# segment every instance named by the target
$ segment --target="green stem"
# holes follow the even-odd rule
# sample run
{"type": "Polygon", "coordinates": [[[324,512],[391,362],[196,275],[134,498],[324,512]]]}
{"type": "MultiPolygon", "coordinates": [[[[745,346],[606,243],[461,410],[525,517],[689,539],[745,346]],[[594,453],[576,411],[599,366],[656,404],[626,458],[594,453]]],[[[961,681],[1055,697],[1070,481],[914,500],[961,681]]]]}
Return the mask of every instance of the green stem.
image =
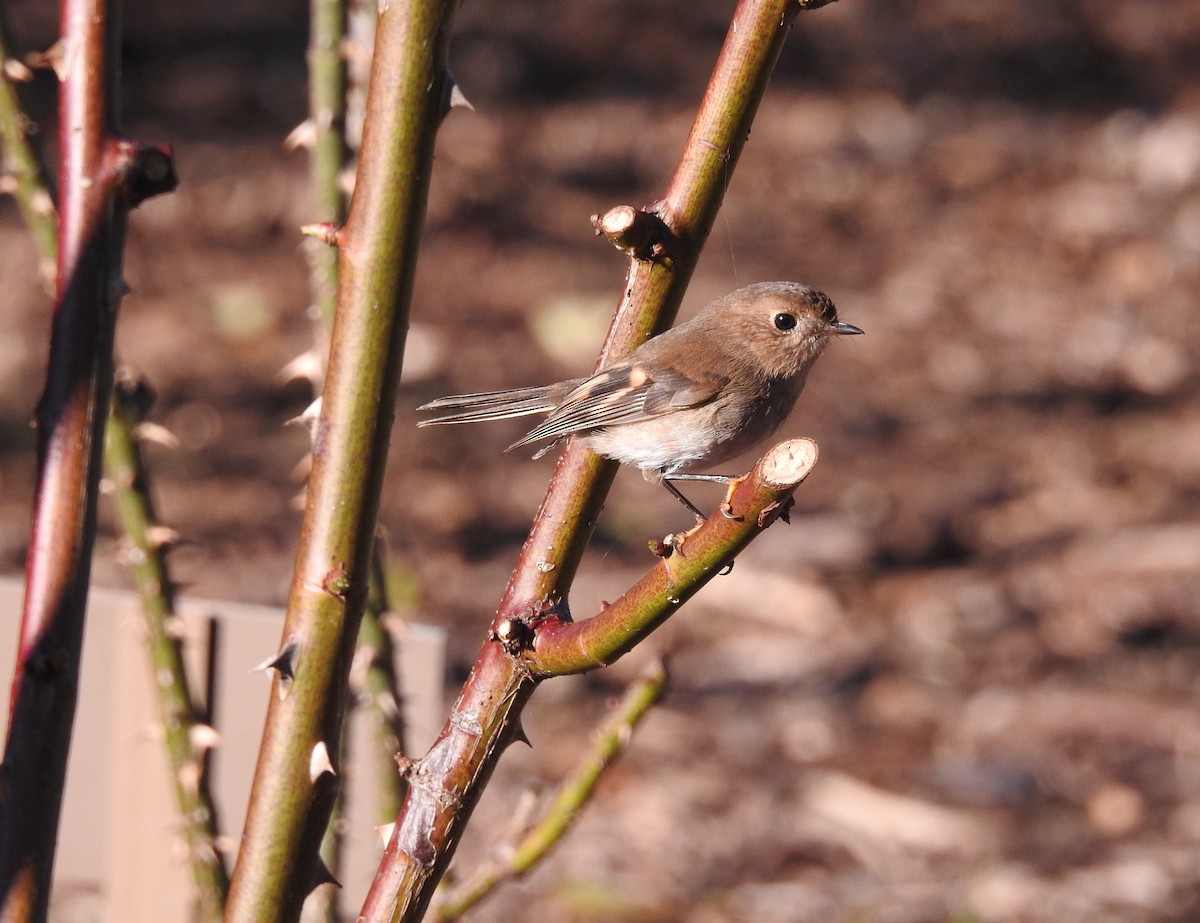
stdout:
{"type": "Polygon", "coordinates": [[[591,618],[577,622],[555,617],[526,622],[534,633],[526,659],[529,671],[540,677],[584,672],[610,664],[634,647],[677,610],[713,576],[732,563],[737,554],[769,525],[789,504],[794,490],[806,478],[817,458],[816,444],[804,438],[773,446],[745,478],[736,483],[722,507],[693,532],[687,534],[655,568],[617,599],[591,618]]]}
{"type": "Polygon", "coordinates": [[[138,444],[132,436],[137,421],[127,392],[120,386],[115,390],[111,417],[107,426],[104,458],[106,474],[114,486],[114,500],[128,546],[128,559],[145,618],[148,646],[182,831],[197,891],[199,919],[216,922],[222,918],[229,876],[215,844],[218,827],[208,783],[206,742],[199,738],[210,729],[193,699],[188,683],[174,594],[166,566],[164,540],[155,537],[156,520],[138,444]]]}
{"type": "Polygon", "coordinates": [[[396,815],[403,801],[406,785],[403,779],[395,770],[395,755],[406,751],[406,732],[401,681],[396,665],[396,646],[383,621],[391,610],[388,598],[387,579],[384,570],[384,544],[378,537],[373,550],[368,599],[359,635],[359,650],[370,654],[362,690],[370,710],[378,720],[377,737],[379,757],[386,762],[381,775],[381,789],[377,799],[380,823],[389,823],[396,815]]]}
{"type": "MultiPolygon", "coordinates": [[[[345,70],[340,50],[345,36],[345,12],[343,0],[310,0],[310,42],[308,50],[309,82],[309,119],[312,129],[310,156],[310,175],[316,215],[315,221],[340,227],[345,217],[345,197],[339,186],[340,175],[346,163],[345,124],[345,70]]],[[[306,242],[310,269],[310,279],[315,311],[325,330],[332,324],[336,303],[338,250],[310,239],[306,242]]]]}
{"type": "Polygon", "coordinates": [[[449,28],[457,4],[449,0],[415,0],[381,10],[356,192],[340,240],[338,303],[332,332],[330,358],[314,440],[313,464],[281,648],[289,649],[290,678],[276,678],[227,910],[228,922],[266,923],[295,920],[315,879],[318,847],[332,807],[340,769],[338,747],[345,706],[347,678],[367,592],[372,547],[405,338],[408,311],[432,165],[433,143],[441,113],[449,28]],[[328,753],[328,771],[313,756],[328,753]]]}
{"type": "MultiPolygon", "coordinates": [[[[309,143],[310,183],[317,222],[339,229],[345,218],[345,197],[339,187],[340,174],[347,160],[343,135],[345,112],[345,75],[340,47],[345,37],[345,13],[343,0],[310,0],[310,40],[307,54],[309,101],[308,123],[311,133],[309,143]]],[[[336,306],[338,250],[310,237],[304,243],[308,263],[312,307],[319,354],[325,356],[336,306]]],[[[340,868],[344,841],[340,828],[346,807],[347,791],[343,788],[339,792],[320,846],[320,856],[326,867],[335,873],[340,868]]],[[[335,921],[339,915],[340,888],[324,888],[313,897],[321,903],[309,907],[305,919],[335,921]]],[[[343,733],[342,746],[347,743],[343,733]]]]}
{"type": "MultiPolygon", "coordinates": [[[[21,104],[16,87],[6,71],[0,74],[0,140],[6,156],[6,166],[13,185],[13,191],[25,223],[33,237],[38,256],[41,276],[48,284],[52,284],[57,250],[56,216],[52,191],[47,188],[46,173],[35,150],[28,140],[28,119],[21,104]]],[[[0,6],[0,57],[5,63],[12,60],[14,46],[4,9],[0,6]]]]}

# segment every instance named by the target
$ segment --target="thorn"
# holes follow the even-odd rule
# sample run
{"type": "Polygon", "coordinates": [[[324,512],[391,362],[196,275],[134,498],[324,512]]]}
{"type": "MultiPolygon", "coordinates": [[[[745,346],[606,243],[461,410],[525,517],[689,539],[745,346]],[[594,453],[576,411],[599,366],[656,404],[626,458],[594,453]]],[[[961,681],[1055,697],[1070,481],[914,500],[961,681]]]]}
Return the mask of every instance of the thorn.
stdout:
{"type": "Polygon", "coordinates": [[[368,672],[376,661],[378,650],[370,644],[361,643],[356,646],[351,662],[348,678],[348,686],[357,704],[364,704],[370,701],[371,694],[367,687],[367,678],[368,672]]]}
{"type": "Polygon", "coordinates": [[[512,731],[512,741],[522,743],[532,749],[532,744],[522,724],[518,720],[514,725],[512,731]]]}
{"type": "Polygon", "coordinates": [[[341,889],[343,886],[333,874],[324,861],[318,856],[313,885],[311,890],[325,884],[332,884],[341,889]]]}
{"type": "Polygon", "coordinates": [[[316,124],[311,118],[300,122],[284,139],[283,148],[287,151],[294,151],[301,148],[311,149],[315,141],[316,135],[316,124]]]}
{"type": "Polygon", "coordinates": [[[337,776],[332,764],[327,746],[324,741],[318,741],[314,746],[310,755],[309,776],[311,782],[315,783],[320,777],[326,773],[337,776]]]}
{"type": "Polygon", "coordinates": [[[374,829],[379,836],[385,849],[392,837],[396,824],[393,822],[377,826],[374,829]]]}
{"type": "Polygon", "coordinates": [[[152,548],[158,549],[176,544],[180,539],[180,534],[172,528],[162,525],[152,525],[145,529],[145,539],[152,548]]]}
{"type": "Polygon", "coordinates": [[[277,375],[278,380],[285,383],[297,380],[307,380],[315,387],[321,382],[324,372],[325,364],[322,356],[314,349],[302,353],[284,366],[277,375]]]}
{"type": "Polygon", "coordinates": [[[183,640],[186,636],[186,625],[183,619],[177,615],[170,615],[163,620],[163,630],[165,635],[172,640],[183,640]]]}
{"type": "Polygon", "coordinates": [[[118,276],[112,276],[109,280],[106,286],[106,294],[110,305],[118,305],[123,298],[132,292],[132,288],[126,280],[118,276]]]}
{"type": "MultiPolygon", "coordinates": [[[[57,270],[55,260],[39,260],[38,267],[38,275],[46,286],[52,289],[55,281],[57,270]]],[[[33,201],[36,209],[36,204],[44,198],[39,192],[34,195],[33,201]]],[[[47,214],[52,214],[52,212],[47,212],[47,214]]]]}
{"type": "Polygon", "coordinates": [[[28,66],[34,69],[52,69],[60,82],[64,80],[66,75],[66,50],[64,42],[61,38],[43,52],[33,52],[26,55],[25,62],[28,66]]]}
{"type": "Polygon", "coordinates": [[[114,375],[114,392],[120,402],[122,408],[135,424],[145,420],[157,397],[156,392],[146,379],[130,366],[123,365],[118,367],[114,375]]]}
{"type": "Polygon", "coordinates": [[[213,843],[204,843],[192,845],[192,855],[199,861],[207,865],[219,860],[219,854],[213,843]]]}
{"type": "Polygon", "coordinates": [[[445,73],[446,81],[443,91],[439,121],[443,120],[450,111],[455,108],[465,108],[474,112],[474,108],[461,91],[452,73],[448,69],[445,73]]]}
{"type": "Polygon", "coordinates": [[[222,740],[221,734],[210,725],[201,723],[191,725],[188,731],[189,742],[199,756],[221,744],[222,740]]]}
{"type": "Polygon", "coordinates": [[[240,846],[240,839],[235,836],[227,834],[219,834],[213,841],[213,845],[220,853],[228,855],[233,854],[240,846]]]}
{"type": "Polygon", "coordinates": [[[16,59],[5,59],[3,66],[4,75],[10,82],[30,82],[33,78],[33,73],[26,64],[16,59]]]}
{"type": "Polygon", "coordinates": [[[112,479],[107,477],[102,477],[98,483],[98,489],[101,495],[110,495],[114,493],[116,489],[116,485],[112,479]]]}
{"type": "Polygon", "coordinates": [[[374,696],[375,705],[386,719],[390,720],[394,720],[400,717],[401,713],[400,708],[395,696],[389,690],[385,690],[378,693],[374,696]]]}
{"type": "Polygon", "coordinates": [[[504,842],[514,843],[521,839],[533,827],[537,808],[541,799],[539,789],[536,784],[528,784],[521,791],[508,821],[505,826],[511,832],[504,842]]]}
{"type": "Polygon", "coordinates": [[[253,671],[263,671],[276,670],[285,689],[289,686],[295,675],[295,669],[299,647],[298,641],[294,638],[290,638],[278,652],[253,668],[253,671]]]}
{"type": "Polygon", "coordinates": [[[330,222],[320,222],[300,226],[302,235],[316,239],[331,246],[340,247],[342,243],[342,237],[343,227],[330,222]]]}
{"type": "Polygon", "coordinates": [[[181,786],[188,794],[193,796],[199,792],[201,779],[203,774],[201,765],[194,760],[189,760],[181,766],[178,772],[178,780],[181,786]]]}
{"type": "Polygon", "coordinates": [[[142,422],[135,426],[133,432],[134,437],[137,442],[158,444],[168,448],[175,449],[179,447],[180,441],[170,430],[159,424],[151,422],[142,422]]]}
{"type": "Polygon", "coordinates": [[[34,212],[44,215],[54,215],[56,210],[52,199],[48,191],[42,188],[40,188],[34,192],[31,201],[31,206],[34,212]]]}
{"type": "Polygon", "coordinates": [[[322,403],[322,397],[318,395],[301,414],[287,421],[288,424],[297,424],[303,426],[308,432],[311,439],[315,442],[317,427],[320,415],[322,403]]]}
{"type": "Polygon", "coordinates": [[[462,91],[456,81],[452,85],[450,95],[450,108],[464,108],[473,112],[475,108],[462,91]]]}

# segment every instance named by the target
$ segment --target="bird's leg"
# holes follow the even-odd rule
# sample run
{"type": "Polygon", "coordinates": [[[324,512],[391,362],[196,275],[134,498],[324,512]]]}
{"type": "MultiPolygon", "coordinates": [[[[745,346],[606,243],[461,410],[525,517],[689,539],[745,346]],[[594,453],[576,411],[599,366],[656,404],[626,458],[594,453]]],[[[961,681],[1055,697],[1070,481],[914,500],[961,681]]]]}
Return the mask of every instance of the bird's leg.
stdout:
{"type": "Polygon", "coordinates": [[[660,483],[696,517],[696,524],[693,528],[682,533],[668,535],[662,543],[651,543],[652,550],[660,556],[665,557],[676,551],[682,552],[683,545],[687,538],[705,523],[707,517],[671,482],[676,480],[701,481],[731,485],[719,509],[726,518],[735,519],[730,505],[729,498],[741,479],[723,475],[677,473],[664,469],[656,471],[644,471],[647,480],[656,480],[660,483]]]}
{"type": "Polygon", "coordinates": [[[733,492],[743,479],[734,476],[678,473],[671,473],[662,475],[662,483],[702,521],[706,518],[669,482],[677,480],[702,481],[729,485],[726,495],[720,506],[720,510],[725,517],[731,519],[738,519],[732,513],[730,501],[733,492]]]}
{"type": "Polygon", "coordinates": [[[702,526],[706,520],[702,512],[684,496],[670,481],[666,469],[644,471],[647,480],[656,481],[661,484],[695,516],[696,522],[692,528],[682,533],[673,533],[666,536],[662,542],[651,542],[651,550],[657,555],[664,558],[668,558],[677,551],[682,554],[682,547],[687,538],[702,526]]]}
{"type": "Polygon", "coordinates": [[[689,510],[695,515],[699,523],[703,523],[706,518],[697,507],[688,500],[665,476],[661,481],[662,485],[689,510]]]}

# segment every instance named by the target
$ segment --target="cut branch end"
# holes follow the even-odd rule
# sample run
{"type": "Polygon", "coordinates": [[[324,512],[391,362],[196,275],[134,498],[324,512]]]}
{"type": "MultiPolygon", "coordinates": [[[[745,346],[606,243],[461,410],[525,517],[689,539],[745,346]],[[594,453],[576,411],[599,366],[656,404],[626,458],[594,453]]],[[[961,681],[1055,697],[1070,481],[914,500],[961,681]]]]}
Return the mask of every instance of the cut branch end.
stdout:
{"type": "Polygon", "coordinates": [[[763,484],[772,489],[783,490],[797,486],[806,478],[815,465],[818,458],[818,448],[816,442],[807,438],[798,438],[778,444],[768,451],[759,464],[763,484]]]}

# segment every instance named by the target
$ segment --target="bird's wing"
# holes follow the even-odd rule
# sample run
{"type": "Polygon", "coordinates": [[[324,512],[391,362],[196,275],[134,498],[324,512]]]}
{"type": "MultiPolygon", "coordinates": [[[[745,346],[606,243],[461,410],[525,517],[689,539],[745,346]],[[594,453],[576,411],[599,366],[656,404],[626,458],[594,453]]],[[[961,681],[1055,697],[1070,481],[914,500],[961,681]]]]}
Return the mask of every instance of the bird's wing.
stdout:
{"type": "Polygon", "coordinates": [[[601,371],[575,388],[542,423],[509,448],[515,448],[546,439],[556,440],[572,434],[612,425],[634,423],[705,403],[717,395],[728,380],[720,376],[709,376],[699,379],[687,376],[672,368],[650,371],[640,364],[623,362],[601,371]]]}

